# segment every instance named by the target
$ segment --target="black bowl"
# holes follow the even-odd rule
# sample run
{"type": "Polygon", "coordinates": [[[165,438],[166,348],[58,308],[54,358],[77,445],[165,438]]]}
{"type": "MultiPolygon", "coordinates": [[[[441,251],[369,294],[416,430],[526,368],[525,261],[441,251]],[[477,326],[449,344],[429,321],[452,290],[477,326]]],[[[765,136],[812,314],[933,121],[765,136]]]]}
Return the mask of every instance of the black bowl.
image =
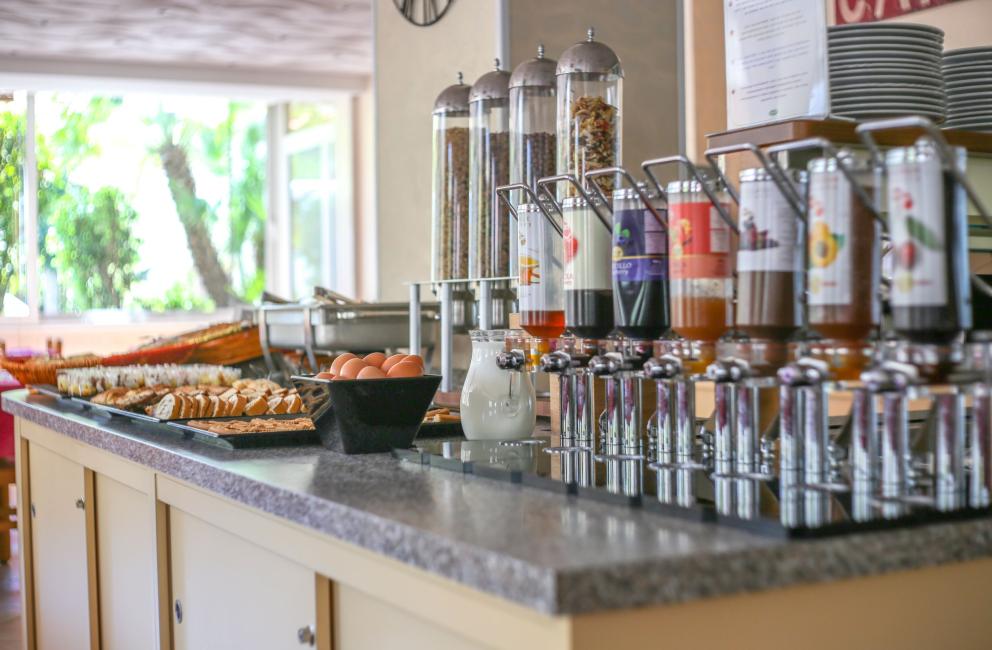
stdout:
{"type": "Polygon", "coordinates": [[[426,375],[421,377],[384,379],[330,381],[303,376],[293,376],[297,383],[319,383],[328,393],[331,405],[327,424],[318,428],[322,444],[329,449],[346,454],[381,453],[397,448],[407,448],[412,445],[425,415],[433,400],[441,379],[439,375],[426,375]]]}

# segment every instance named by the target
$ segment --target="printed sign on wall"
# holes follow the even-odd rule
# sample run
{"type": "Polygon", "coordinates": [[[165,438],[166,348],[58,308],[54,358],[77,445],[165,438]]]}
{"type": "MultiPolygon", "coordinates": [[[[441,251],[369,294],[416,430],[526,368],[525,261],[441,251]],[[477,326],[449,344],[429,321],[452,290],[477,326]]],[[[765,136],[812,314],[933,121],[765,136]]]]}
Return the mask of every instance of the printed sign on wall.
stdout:
{"type": "Polygon", "coordinates": [[[828,74],[825,0],[724,0],[728,130],[802,117],[825,117],[830,111],[828,74]]]}
{"type": "Polygon", "coordinates": [[[948,4],[957,0],[834,0],[836,25],[855,23],[871,22],[899,16],[941,5],[948,4]]]}

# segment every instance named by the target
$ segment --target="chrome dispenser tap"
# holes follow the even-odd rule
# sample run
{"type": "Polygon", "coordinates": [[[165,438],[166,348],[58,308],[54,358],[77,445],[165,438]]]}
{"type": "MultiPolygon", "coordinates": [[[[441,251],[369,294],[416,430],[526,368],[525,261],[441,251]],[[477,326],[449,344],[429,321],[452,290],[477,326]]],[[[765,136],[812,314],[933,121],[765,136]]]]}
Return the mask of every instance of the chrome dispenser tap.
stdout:
{"type": "Polygon", "coordinates": [[[613,352],[593,357],[589,363],[590,373],[606,381],[605,409],[599,422],[603,441],[601,453],[597,458],[606,465],[606,486],[609,491],[627,496],[639,496],[643,490],[643,474],[645,455],[642,433],[643,429],[641,416],[642,398],[641,377],[637,370],[639,357],[621,352],[613,352]]]}
{"type": "Polygon", "coordinates": [[[593,458],[595,451],[595,434],[593,412],[593,376],[584,369],[584,358],[561,349],[542,356],[539,367],[542,371],[559,376],[559,387],[560,405],[559,414],[560,446],[547,448],[545,452],[561,456],[561,478],[563,482],[588,487],[595,484],[593,458]]]}
{"type": "Polygon", "coordinates": [[[657,407],[654,417],[654,438],[656,442],[657,459],[649,466],[657,472],[658,499],[663,503],[689,507],[695,505],[694,473],[707,469],[707,465],[697,461],[695,395],[693,383],[683,375],[683,365],[678,357],[666,354],[648,359],[644,366],[644,376],[655,381],[656,387],[657,407]]]}

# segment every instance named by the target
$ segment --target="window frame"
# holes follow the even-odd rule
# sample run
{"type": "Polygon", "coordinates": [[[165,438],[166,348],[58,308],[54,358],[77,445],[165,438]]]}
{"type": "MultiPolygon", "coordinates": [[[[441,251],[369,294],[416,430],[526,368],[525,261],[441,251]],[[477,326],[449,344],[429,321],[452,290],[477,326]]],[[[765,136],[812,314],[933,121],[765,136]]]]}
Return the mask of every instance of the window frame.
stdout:
{"type": "MultiPolygon", "coordinates": [[[[268,211],[265,230],[266,291],[290,296],[292,284],[289,193],[289,155],[287,145],[296,146],[293,137],[322,127],[313,127],[295,134],[286,133],[289,102],[284,99],[262,98],[267,104],[266,177],[265,192],[268,211]]],[[[103,319],[94,319],[90,313],[42,315],[40,307],[40,252],[38,248],[38,182],[35,95],[38,88],[25,88],[25,138],[22,174],[23,190],[25,261],[28,316],[0,316],[0,326],[12,327],[74,322],[91,324],[103,319]]],[[[352,135],[353,107],[350,93],[336,92],[332,94],[299,99],[334,104],[339,118],[333,130],[335,161],[335,214],[345,216],[336,220],[337,252],[330,250],[331,261],[337,267],[338,277],[346,279],[346,286],[339,285],[338,290],[348,295],[355,295],[358,271],[356,264],[354,205],[352,189],[355,159],[352,135]]],[[[122,310],[119,317],[110,317],[111,322],[173,321],[184,317],[231,318],[241,311],[239,306],[209,312],[187,311],[150,312],[142,310],[137,318],[122,310]]],[[[87,92],[86,88],[70,87],[67,92],[87,92]]],[[[101,88],[106,93],[118,92],[112,89],[101,88]]]]}

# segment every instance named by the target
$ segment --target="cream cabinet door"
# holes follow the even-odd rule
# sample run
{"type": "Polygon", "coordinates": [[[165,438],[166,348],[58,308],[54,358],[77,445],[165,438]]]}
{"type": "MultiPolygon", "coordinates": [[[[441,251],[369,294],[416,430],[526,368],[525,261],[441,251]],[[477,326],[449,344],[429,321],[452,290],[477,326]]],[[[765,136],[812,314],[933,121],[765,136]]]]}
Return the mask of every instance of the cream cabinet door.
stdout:
{"type": "Polygon", "coordinates": [[[157,644],[157,587],[155,579],[156,561],[156,546],[154,508],[152,497],[100,473],[95,476],[97,542],[101,633],[102,650],[131,650],[139,648],[155,648],[157,644]]]}
{"type": "Polygon", "coordinates": [[[86,527],[84,467],[36,444],[30,443],[28,456],[30,483],[30,512],[32,519],[32,562],[34,569],[35,628],[38,650],[70,650],[90,648],[90,632],[86,527]]]}
{"type": "Polygon", "coordinates": [[[316,625],[316,593],[314,572],[283,557],[272,553],[173,507],[169,516],[173,610],[173,636],[175,650],[258,650],[299,649],[311,645],[299,638],[300,631],[316,625]]]}

